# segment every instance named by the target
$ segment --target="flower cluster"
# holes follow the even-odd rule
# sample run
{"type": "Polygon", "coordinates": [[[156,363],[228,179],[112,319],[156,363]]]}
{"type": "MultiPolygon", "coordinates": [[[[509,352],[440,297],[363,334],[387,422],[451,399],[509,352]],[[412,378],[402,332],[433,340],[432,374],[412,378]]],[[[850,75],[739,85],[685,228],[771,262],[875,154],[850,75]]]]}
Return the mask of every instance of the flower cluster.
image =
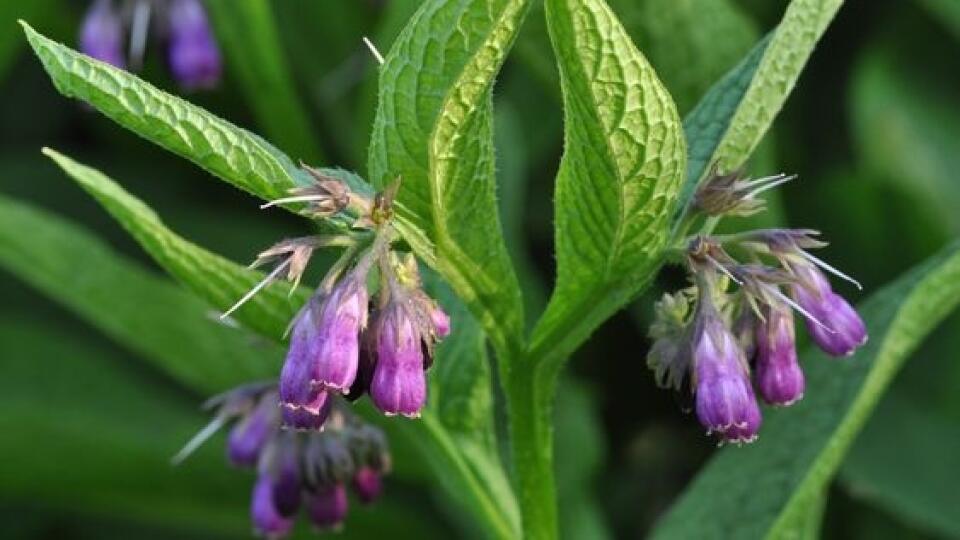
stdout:
{"type": "MultiPolygon", "coordinates": [[[[698,234],[686,240],[682,248],[684,261],[693,281],[692,287],[665,296],[656,304],[656,318],[650,332],[654,342],[647,359],[659,385],[693,393],[696,415],[709,434],[715,434],[722,442],[751,442],[757,438],[762,418],[754,391],[769,405],[788,406],[803,398],[805,381],[795,348],[794,311],[802,315],[812,340],[829,355],[839,357],[849,356],[868,339],[865,325],[851,305],[833,291],[822,269],[860,285],[808,251],[824,245],[811,230],[767,229],[728,235],[698,234]],[[750,262],[742,263],[729,254],[735,250],[750,262]]],[[[762,209],[762,202],[754,197],[761,191],[791,179],[782,175],[751,181],[740,180],[739,176],[714,174],[695,196],[695,208],[708,215],[746,215],[762,209]]]]}
{"type": "Polygon", "coordinates": [[[282,278],[298,285],[315,249],[338,246],[344,250],[290,324],[290,345],[277,383],[244,386],[211,401],[219,411],[210,426],[191,441],[175,460],[179,461],[228,420],[239,417],[228,437],[228,457],[235,465],[259,469],[251,509],[257,531],[276,539],[289,533],[302,500],[313,523],[324,530],[341,524],[347,509],[346,485],[351,484],[360,500],[368,503],[379,496],[381,477],[390,467],[383,433],[359,421],[349,410],[349,403],[368,393],[374,405],[388,416],[418,417],[427,400],[427,372],[433,362],[435,344],[450,333],[450,319],[444,310],[424,292],[414,255],[393,250],[392,203],[396,186],[371,199],[351,191],[344,183],[317,170],[305,168],[314,180],[311,185],[293,190],[289,196],[264,205],[302,204],[301,213],[314,217],[350,217],[348,225],[326,227],[335,233],[284,240],[262,252],[252,266],[275,265],[268,275],[222,317],[227,317],[270,283],[282,278]]]}
{"type": "Polygon", "coordinates": [[[80,36],[80,49],[87,55],[121,68],[127,67],[127,55],[124,50],[129,38],[129,55],[135,65],[141,63],[148,33],[152,25],[156,36],[166,44],[168,65],[174,77],[185,89],[211,88],[218,83],[221,73],[221,60],[219,50],[207,18],[206,12],[200,0],[95,0],[91,5],[83,21],[80,36]]]}
{"type": "MultiPolygon", "coordinates": [[[[297,515],[302,507],[315,528],[322,530],[338,529],[342,524],[348,512],[348,487],[352,487],[357,499],[364,505],[375,501],[382,492],[381,478],[390,470],[390,456],[385,437],[381,431],[359,420],[342,401],[335,404],[330,400],[328,416],[322,430],[283,430],[276,385],[272,383],[259,383],[242,386],[211,399],[206,406],[217,411],[211,424],[214,430],[229,422],[233,422],[227,441],[227,458],[235,467],[255,469],[257,475],[251,498],[251,516],[255,531],[268,538],[282,538],[292,530],[297,515]]],[[[177,459],[181,459],[213,431],[206,430],[187,446],[177,459]]]]}

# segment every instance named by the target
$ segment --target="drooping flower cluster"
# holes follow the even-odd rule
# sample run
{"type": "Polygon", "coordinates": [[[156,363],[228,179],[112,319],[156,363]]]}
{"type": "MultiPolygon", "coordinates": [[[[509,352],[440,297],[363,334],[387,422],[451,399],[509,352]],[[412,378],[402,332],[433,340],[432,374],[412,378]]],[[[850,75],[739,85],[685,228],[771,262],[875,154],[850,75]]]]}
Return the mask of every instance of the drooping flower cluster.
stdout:
{"type": "Polygon", "coordinates": [[[339,529],[348,514],[348,486],[363,505],[373,502],[382,494],[382,477],[390,470],[390,456],[385,437],[380,430],[360,421],[343,401],[332,398],[328,401],[328,414],[322,430],[289,430],[282,427],[278,393],[273,382],[242,386],[210,400],[206,406],[216,410],[211,427],[188,444],[176,459],[181,459],[220,426],[233,421],[227,444],[227,459],[236,467],[254,469],[257,475],[251,498],[251,516],[255,531],[268,538],[282,538],[292,530],[297,515],[303,508],[314,527],[323,530],[339,529]]]}
{"type": "MultiPolygon", "coordinates": [[[[857,284],[851,279],[807,251],[825,245],[814,238],[818,233],[808,230],[773,229],[750,231],[732,235],[696,234],[683,245],[684,261],[694,283],[691,287],[665,296],[656,305],[656,321],[651,327],[652,346],[647,359],[659,385],[693,393],[696,415],[709,434],[715,434],[722,442],[748,443],[756,439],[763,418],[754,391],[769,405],[786,407],[802,399],[806,383],[795,348],[794,312],[801,313],[812,340],[827,354],[838,357],[850,356],[868,340],[865,325],[851,305],[833,291],[822,269],[857,284]],[[735,247],[750,262],[742,263],[728,253],[735,247]]],[[[793,178],[781,175],[752,181],[741,180],[737,174],[714,174],[695,195],[695,209],[710,216],[748,215],[763,209],[757,193],[793,178]]]]}
{"type": "Polygon", "coordinates": [[[174,78],[185,88],[189,90],[214,87],[219,81],[222,67],[220,53],[201,0],[95,0],[91,5],[83,21],[80,36],[80,48],[85,54],[120,68],[127,68],[128,56],[125,46],[129,43],[129,56],[135,66],[140,65],[145,50],[148,33],[152,29],[155,36],[166,45],[168,65],[174,78]]]}
{"type": "Polygon", "coordinates": [[[351,191],[346,184],[317,170],[306,168],[314,183],[291,191],[290,196],[264,205],[301,204],[300,213],[313,217],[349,219],[327,222],[333,233],[285,240],[262,252],[252,266],[274,264],[273,270],[222,317],[227,317],[265,287],[282,277],[298,285],[312,255],[319,248],[338,247],[344,250],[290,324],[290,344],[277,384],[245,386],[212,401],[220,409],[213,423],[183,449],[178,461],[229,419],[239,418],[229,435],[228,457],[236,466],[257,467],[259,474],[254,490],[251,510],[256,530],[273,539],[288,534],[301,501],[315,526],[325,529],[338,526],[346,515],[348,483],[363,503],[375,500],[381,491],[381,477],[390,467],[383,433],[359,421],[349,410],[349,403],[368,393],[374,405],[388,416],[418,417],[427,400],[426,371],[432,366],[435,344],[450,333],[450,319],[444,310],[423,291],[415,256],[393,250],[392,203],[396,185],[372,199],[351,191]]]}

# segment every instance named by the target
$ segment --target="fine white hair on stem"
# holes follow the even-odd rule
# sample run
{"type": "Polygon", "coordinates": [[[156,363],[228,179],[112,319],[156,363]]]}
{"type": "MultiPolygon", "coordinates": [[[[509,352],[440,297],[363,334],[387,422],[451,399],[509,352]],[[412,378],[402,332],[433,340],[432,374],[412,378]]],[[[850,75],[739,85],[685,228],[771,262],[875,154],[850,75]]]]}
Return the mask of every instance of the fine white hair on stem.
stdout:
{"type": "Polygon", "coordinates": [[[364,36],[362,39],[364,43],[370,51],[374,57],[381,66],[386,62],[383,56],[371,40],[364,36]]]}
{"type": "Polygon", "coordinates": [[[236,303],[229,309],[220,316],[221,320],[229,316],[268,284],[275,280],[280,273],[291,264],[291,258],[288,258],[278,265],[262,280],[258,283],[236,303]]]}
{"type": "Polygon", "coordinates": [[[171,464],[176,466],[180,464],[213,435],[226,423],[227,419],[225,415],[217,415],[202,429],[189,440],[179,452],[171,458],[171,464]]]}
{"type": "Polygon", "coordinates": [[[797,178],[797,175],[786,176],[781,174],[777,176],[761,179],[766,182],[754,189],[747,194],[744,198],[751,199],[763,192],[774,188],[778,186],[793,180],[793,179],[797,178]]]}
{"type": "Polygon", "coordinates": [[[306,202],[319,201],[329,197],[325,195],[301,195],[299,196],[292,196],[278,199],[267,202],[259,206],[260,209],[266,209],[277,205],[295,202],[306,202]]]}
{"type": "Polygon", "coordinates": [[[135,5],[131,27],[129,47],[129,55],[132,61],[132,67],[136,69],[142,66],[148,31],[150,26],[151,10],[150,2],[139,2],[135,5]]]}
{"type": "Polygon", "coordinates": [[[778,298],[800,313],[805,317],[831,334],[835,334],[837,332],[820,321],[810,313],[775,287],[770,287],[769,291],[778,298]]]}
{"type": "Polygon", "coordinates": [[[830,265],[824,261],[805,251],[801,251],[802,256],[806,258],[821,268],[853,284],[858,290],[862,290],[861,284],[853,278],[830,265]]]}
{"type": "Polygon", "coordinates": [[[742,286],[743,282],[739,279],[719,262],[709,255],[705,255],[706,259],[714,266],[726,275],[735,283],[742,286]]]}

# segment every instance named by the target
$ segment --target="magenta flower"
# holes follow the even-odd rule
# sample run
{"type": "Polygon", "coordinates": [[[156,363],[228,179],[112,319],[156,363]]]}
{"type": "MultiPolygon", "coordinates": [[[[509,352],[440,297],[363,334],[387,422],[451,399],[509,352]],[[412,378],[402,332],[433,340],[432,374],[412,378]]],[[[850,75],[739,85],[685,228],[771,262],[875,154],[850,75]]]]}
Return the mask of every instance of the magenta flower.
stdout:
{"type": "Polygon", "coordinates": [[[392,301],[378,319],[376,329],[377,359],[370,391],[374,404],[387,415],[399,414],[410,417],[417,417],[426,402],[426,377],[424,371],[424,357],[421,334],[416,322],[402,301],[392,301]]]}
{"type": "Polygon", "coordinates": [[[172,0],[169,7],[169,43],[168,56],[171,71],[179,83],[186,89],[212,88],[219,82],[222,70],[220,53],[204,8],[199,0],[172,0]]]}
{"type": "Polygon", "coordinates": [[[791,310],[785,306],[777,306],[765,311],[765,321],[757,321],[755,335],[757,350],[755,377],[758,391],[767,403],[780,406],[789,406],[802,398],[805,386],[804,374],[799,365],[795,346],[794,319],[791,310]]]}
{"type": "Polygon", "coordinates": [[[115,9],[111,0],[97,0],[91,6],[84,17],[80,37],[80,51],[96,59],[110,64],[121,69],[125,67],[124,46],[124,26],[119,12],[115,9]]]}

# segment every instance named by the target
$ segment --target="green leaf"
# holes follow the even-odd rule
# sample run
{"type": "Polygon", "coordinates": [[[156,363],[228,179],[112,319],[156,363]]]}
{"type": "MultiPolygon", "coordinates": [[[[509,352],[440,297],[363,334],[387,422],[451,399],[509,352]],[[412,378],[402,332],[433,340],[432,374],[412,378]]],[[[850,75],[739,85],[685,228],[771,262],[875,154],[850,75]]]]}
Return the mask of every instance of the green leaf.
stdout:
{"type": "Polygon", "coordinates": [[[291,187],[309,184],[309,178],[284,154],[261,138],[177,97],[166,93],[129,73],[85,56],[34,31],[28,24],[21,22],[29,42],[40,59],[58,91],[67,96],[85,101],[119,124],[150,141],[196,164],[216,176],[251,194],[269,200],[285,196],[291,187]]]}
{"type": "Polygon", "coordinates": [[[280,40],[271,4],[265,0],[247,0],[243,2],[224,0],[213,0],[205,2],[230,68],[229,75],[235,75],[241,91],[245,94],[259,125],[274,143],[298,159],[313,163],[322,162],[323,158],[309,122],[309,115],[301,105],[280,40]]]}
{"type": "Polygon", "coordinates": [[[545,5],[550,33],[560,67],[565,109],[565,149],[557,179],[555,210],[557,283],[546,311],[534,330],[530,355],[536,359],[548,357],[557,367],[600,323],[631,299],[650,279],[660,263],[661,251],[668,239],[670,223],[686,157],[679,116],[670,97],[641,53],[637,50],[609,7],[601,0],[583,2],[548,0],[545,5]]]}
{"type": "MultiPolygon", "coordinates": [[[[190,530],[239,538],[249,535],[249,497],[253,476],[229,467],[223,456],[220,436],[176,469],[169,464],[170,457],[204,420],[201,412],[179,392],[171,390],[112,350],[72,336],[48,324],[29,324],[20,318],[0,323],[0,356],[30,360],[0,363],[0,430],[19,435],[4,441],[3,458],[10,466],[0,469],[0,497],[39,505],[62,507],[72,513],[84,512],[167,527],[179,531],[190,530]]],[[[400,496],[393,496],[389,485],[384,499],[371,509],[352,508],[343,532],[344,538],[378,538],[399,530],[423,538],[439,538],[447,535],[428,512],[400,496]]]]}
{"type": "Polygon", "coordinates": [[[419,8],[392,47],[381,70],[379,102],[369,154],[369,174],[374,185],[385,186],[402,177],[402,185],[396,201],[398,228],[412,248],[445,278],[481,323],[498,351],[519,351],[522,347],[523,316],[520,290],[503,240],[497,211],[492,133],[491,86],[530,4],[525,0],[428,0],[419,8]]]}
{"type": "Polygon", "coordinates": [[[98,239],[52,214],[0,196],[0,265],[89,322],[109,336],[143,356],[157,359],[156,365],[176,378],[201,391],[212,393],[255,379],[276,376],[282,352],[270,343],[256,343],[244,332],[216,322],[207,304],[179,287],[116,255],[98,239]]]}
{"type": "Polygon", "coordinates": [[[960,504],[960,494],[955,487],[960,484],[960,470],[956,465],[956,456],[960,455],[960,433],[956,428],[956,420],[936,410],[932,410],[892,391],[879,405],[873,421],[865,428],[853,447],[840,472],[840,479],[852,495],[886,510],[912,524],[945,537],[960,537],[960,518],[956,511],[960,504]]]}
{"type": "Polygon", "coordinates": [[[905,360],[926,336],[960,301],[960,244],[955,243],[870,298],[859,309],[871,334],[871,341],[852,358],[837,361],[814,349],[807,349],[802,358],[807,378],[807,394],[799,404],[785,410],[768,410],[760,441],[745,448],[729,447],[718,453],[698,475],[678,502],[657,527],[653,538],[784,538],[803,530],[806,521],[880,397],[905,360]]]}
{"type": "MultiPolygon", "coordinates": [[[[482,334],[463,308],[456,309],[456,299],[449,295],[443,303],[451,311],[456,338],[450,337],[450,344],[440,347],[435,362],[438,366],[448,364],[443,370],[435,369],[434,380],[441,376],[440,384],[449,397],[442,393],[431,397],[431,406],[423,415],[422,422],[399,420],[381,423],[387,430],[408,432],[408,439],[421,446],[421,462],[429,465],[453,497],[464,501],[491,535],[500,538],[513,538],[518,527],[516,505],[497,455],[491,430],[493,413],[489,392],[489,372],[485,377],[486,359],[482,346],[482,334]],[[463,402],[463,397],[468,395],[474,398],[463,402]]],[[[100,172],[77,163],[51,150],[45,151],[76,181],[105,207],[165,269],[218,309],[225,309],[262,277],[259,273],[241,267],[184,240],[168,230],[150,209],[100,172]]],[[[273,284],[260,292],[234,314],[237,320],[272,341],[281,342],[284,329],[309,294],[302,287],[289,297],[283,284],[273,284]]]]}
{"type": "MultiPolygon", "coordinates": [[[[47,148],[43,152],[53,159],[66,173],[99,202],[141,245],[165,270],[216,309],[224,312],[264,277],[261,272],[246,269],[193,244],[166,228],[158,216],[141,201],[130,195],[112,180],[96,170],[82,165],[63,155],[47,148]]],[[[276,341],[281,341],[289,322],[309,295],[305,290],[299,289],[290,294],[289,286],[273,282],[234,313],[233,317],[251,329],[276,341]]]]}
{"type": "Polygon", "coordinates": [[[842,4],[844,0],[792,0],[777,28],[751,51],[743,61],[715,85],[685,120],[685,131],[689,129],[688,140],[691,156],[679,208],[684,209],[710,163],[718,163],[722,170],[732,170],[740,167],[745,163],[770,127],[796,83],[817,42],[842,4]]]}
{"type": "Polygon", "coordinates": [[[619,15],[624,26],[645,54],[674,99],[681,114],[690,110],[714,82],[730,69],[748,52],[759,36],[754,22],[731,0],[611,0],[611,6],[619,15]]]}

